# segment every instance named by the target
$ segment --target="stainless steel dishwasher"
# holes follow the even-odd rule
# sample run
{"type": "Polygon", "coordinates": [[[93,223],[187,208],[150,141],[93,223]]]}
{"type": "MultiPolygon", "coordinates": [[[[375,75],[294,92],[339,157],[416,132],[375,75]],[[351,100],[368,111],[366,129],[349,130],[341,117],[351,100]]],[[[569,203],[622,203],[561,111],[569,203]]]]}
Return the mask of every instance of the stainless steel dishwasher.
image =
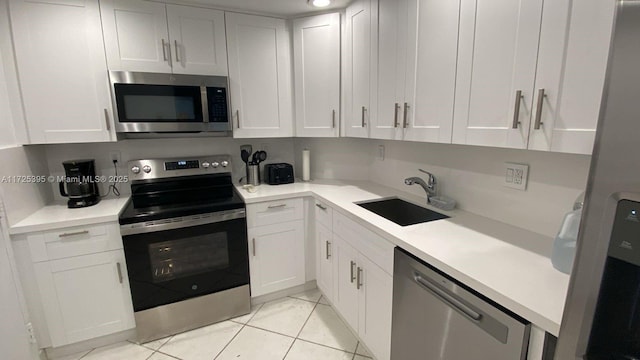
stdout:
{"type": "Polygon", "coordinates": [[[391,360],[467,360],[471,359],[486,360],[521,360],[526,358],[530,324],[513,314],[509,314],[478,294],[472,292],[454,280],[438,272],[403,250],[395,248],[391,360]]]}

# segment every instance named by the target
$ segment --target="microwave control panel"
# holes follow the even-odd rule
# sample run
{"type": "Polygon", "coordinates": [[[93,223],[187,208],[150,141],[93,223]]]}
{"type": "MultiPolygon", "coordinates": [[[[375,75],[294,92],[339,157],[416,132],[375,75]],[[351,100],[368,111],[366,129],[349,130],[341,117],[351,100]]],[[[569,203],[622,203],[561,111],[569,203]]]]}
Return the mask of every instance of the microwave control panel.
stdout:
{"type": "Polygon", "coordinates": [[[227,95],[227,89],[220,87],[207,87],[207,98],[209,110],[209,122],[228,122],[227,95]]]}

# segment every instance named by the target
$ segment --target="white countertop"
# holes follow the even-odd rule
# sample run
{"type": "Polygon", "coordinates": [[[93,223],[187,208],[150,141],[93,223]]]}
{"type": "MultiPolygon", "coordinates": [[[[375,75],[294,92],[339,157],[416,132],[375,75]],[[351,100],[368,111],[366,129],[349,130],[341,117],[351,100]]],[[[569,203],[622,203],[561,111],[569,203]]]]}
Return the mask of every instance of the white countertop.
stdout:
{"type": "Polygon", "coordinates": [[[552,243],[548,237],[461,210],[449,212],[434,209],[452,217],[448,219],[402,227],[354,204],[356,202],[392,196],[397,196],[418,204],[425,201],[407,193],[368,182],[336,181],[316,181],[273,186],[263,185],[255,187],[256,192],[250,193],[238,185],[239,192],[248,204],[258,202],[303,196],[312,196],[330,205],[338,211],[473,289],[553,335],[558,336],[569,280],[569,276],[554,269],[549,258],[532,250],[552,243]]]}
{"type": "Polygon", "coordinates": [[[121,198],[101,200],[98,204],[89,207],[69,209],[65,203],[55,204],[46,206],[9,228],[9,233],[13,235],[38,231],[43,231],[67,227],[78,226],[103,222],[117,221],[120,213],[130,198],[126,196],[121,198]]]}

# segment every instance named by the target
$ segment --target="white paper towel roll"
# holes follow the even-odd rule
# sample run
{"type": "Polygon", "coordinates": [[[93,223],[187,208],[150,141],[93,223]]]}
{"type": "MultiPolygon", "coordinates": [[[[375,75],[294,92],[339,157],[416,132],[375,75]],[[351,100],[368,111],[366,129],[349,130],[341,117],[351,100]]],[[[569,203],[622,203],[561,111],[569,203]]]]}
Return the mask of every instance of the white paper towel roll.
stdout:
{"type": "Polygon", "coordinates": [[[310,179],[310,150],[306,149],[304,149],[302,155],[302,180],[305,181],[309,181],[310,179]]]}

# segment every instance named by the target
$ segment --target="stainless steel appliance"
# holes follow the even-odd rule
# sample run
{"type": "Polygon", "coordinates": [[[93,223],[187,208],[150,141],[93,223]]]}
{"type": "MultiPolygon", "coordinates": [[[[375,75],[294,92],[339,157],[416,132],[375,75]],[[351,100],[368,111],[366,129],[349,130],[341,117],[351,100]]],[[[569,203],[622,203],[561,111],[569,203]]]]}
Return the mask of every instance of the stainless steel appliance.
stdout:
{"type": "Polygon", "coordinates": [[[67,204],[69,208],[78,208],[90,206],[97,204],[100,200],[100,196],[98,186],[95,169],[95,161],[92,159],[84,160],[69,160],[62,163],[65,170],[65,181],[59,182],[59,187],[60,195],[69,198],[67,204]],[[65,183],[67,188],[65,191],[65,183]]]}
{"type": "Polygon", "coordinates": [[[396,360],[434,359],[451,360],[485,359],[490,360],[513,360],[526,358],[530,326],[525,320],[513,314],[409,254],[396,247],[394,261],[393,307],[391,359],[396,360]]]}
{"type": "Polygon", "coordinates": [[[129,161],[132,197],[119,219],[128,271],[139,342],[145,342],[248,313],[250,308],[248,245],[244,202],[236,192],[231,179],[231,161],[228,155],[148,160],[129,161]]]}
{"type": "Polygon", "coordinates": [[[640,157],[637,152],[640,141],[640,124],[638,106],[640,99],[640,0],[616,1],[616,17],[608,64],[607,77],[586,194],[584,211],[577,242],[576,257],[574,264],[556,351],[555,359],[640,359],[640,326],[638,319],[640,308],[640,287],[638,257],[640,235],[636,221],[635,211],[640,211],[637,203],[640,199],[640,157]]]}
{"type": "Polygon", "coordinates": [[[116,109],[116,130],[119,134],[124,135],[135,133],[201,133],[223,135],[229,135],[231,128],[228,93],[228,78],[221,76],[203,76],[132,72],[113,72],[109,73],[112,86],[112,94],[116,109]]]}

